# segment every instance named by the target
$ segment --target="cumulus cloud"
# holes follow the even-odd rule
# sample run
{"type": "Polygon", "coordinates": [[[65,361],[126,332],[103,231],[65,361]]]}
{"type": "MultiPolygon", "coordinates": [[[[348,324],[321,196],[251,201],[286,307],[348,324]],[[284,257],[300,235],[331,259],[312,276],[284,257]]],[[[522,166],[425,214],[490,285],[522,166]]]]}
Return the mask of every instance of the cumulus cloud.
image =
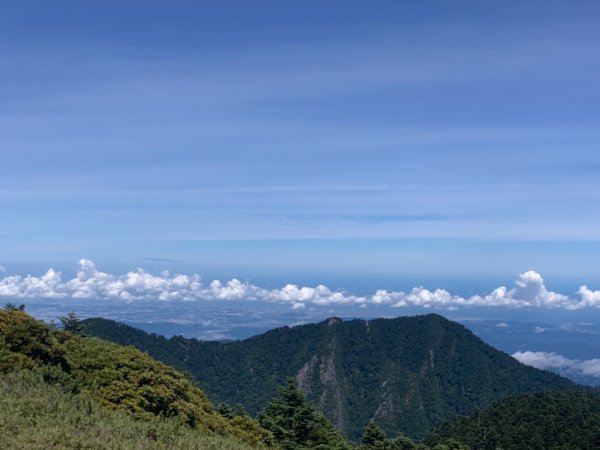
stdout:
{"type": "Polygon", "coordinates": [[[49,269],[45,274],[39,277],[28,275],[24,277],[18,276],[8,276],[0,281],[0,297],[6,297],[22,299],[23,298],[61,298],[67,296],[63,289],[63,285],[61,282],[61,274],[53,269],[49,269]]]}
{"type": "Polygon", "coordinates": [[[550,370],[555,371],[568,376],[582,377],[589,377],[600,378],[600,359],[580,360],[568,358],[560,354],[552,352],[519,351],[511,355],[522,363],[541,369],[550,370]]]}
{"type": "Polygon", "coordinates": [[[580,299],[575,299],[548,290],[541,275],[533,271],[519,274],[512,289],[502,286],[484,295],[477,295],[466,298],[451,293],[443,289],[430,290],[423,287],[416,287],[407,292],[378,290],[372,295],[356,295],[324,286],[308,287],[288,284],[279,289],[266,289],[234,278],[228,281],[213,280],[205,284],[199,275],[172,274],[166,272],[156,275],[140,269],[119,275],[99,271],[91,260],[81,259],[79,264],[76,277],[64,281],[60,272],[50,269],[42,276],[7,276],[0,279],[0,298],[17,300],[43,298],[100,299],[122,300],[127,302],[150,300],[168,301],[173,300],[189,301],[210,300],[253,300],[287,304],[298,311],[308,305],[388,305],[394,307],[411,306],[451,310],[472,307],[559,308],[567,309],[600,308],[600,291],[593,291],[583,285],[578,292],[580,299]]]}

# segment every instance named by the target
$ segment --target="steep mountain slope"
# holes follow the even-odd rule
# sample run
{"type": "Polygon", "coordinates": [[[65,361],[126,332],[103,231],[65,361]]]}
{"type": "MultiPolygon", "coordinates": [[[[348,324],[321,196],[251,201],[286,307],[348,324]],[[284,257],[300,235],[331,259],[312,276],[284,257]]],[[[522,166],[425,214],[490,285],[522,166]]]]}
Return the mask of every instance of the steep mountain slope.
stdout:
{"type": "Polygon", "coordinates": [[[335,318],[317,324],[280,328],[243,341],[221,343],[192,340],[176,337],[167,339],[99,318],[85,321],[86,332],[124,344],[130,344],[171,365],[190,372],[214,402],[242,403],[253,415],[276,394],[276,387],[282,384],[288,376],[296,376],[301,387],[338,428],[353,438],[358,437],[366,424],[373,418],[390,436],[399,432],[412,437],[421,437],[433,426],[447,419],[491,406],[495,401],[505,396],[554,389],[574,388],[575,384],[559,376],[523,365],[509,356],[487,345],[461,325],[434,314],[430,315],[366,321],[360,320],[345,321],[335,318]]]}
{"type": "Polygon", "coordinates": [[[573,392],[548,392],[505,399],[500,401],[487,410],[445,423],[432,431],[424,441],[432,447],[448,438],[453,437],[473,450],[493,450],[500,448],[507,450],[520,450],[525,448],[534,450],[557,449],[600,449],[600,397],[590,391],[575,391],[573,392]]]}
{"type": "Polygon", "coordinates": [[[30,371],[40,376],[45,382],[61,387],[65,392],[85,395],[103,406],[121,411],[144,420],[154,421],[158,418],[174,418],[181,424],[197,431],[199,439],[207,435],[220,435],[239,440],[241,445],[260,446],[262,442],[270,442],[270,434],[251,418],[240,416],[228,419],[219,414],[203,393],[184,375],[132,347],[124,347],[92,337],[83,337],[72,333],[54,329],[18,310],[1,310],[0,315],[0,375],[22,370],[30,371]]]}

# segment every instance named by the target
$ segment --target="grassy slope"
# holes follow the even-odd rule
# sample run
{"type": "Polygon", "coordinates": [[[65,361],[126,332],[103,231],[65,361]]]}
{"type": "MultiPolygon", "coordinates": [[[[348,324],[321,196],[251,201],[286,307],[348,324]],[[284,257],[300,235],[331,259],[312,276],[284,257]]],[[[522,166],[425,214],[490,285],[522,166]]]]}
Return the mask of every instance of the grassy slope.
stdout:
{"type": "Polygon", "coordinates": [[[80,392],[89,396],[105,407],[125,412],[142,419],[153,420],[159,417],[175,417],[180,424],[184,424],[206,435],[219,435],[237,439],[250,445],[257,446],[269,441],[269,434],[259,426],[257,422],[247,417],[225,418],[218,413],[201,390],[197,388],[189,378],[132,347],[123,347],[96,338],[84,337],[53,329],[41,322],[34,320],[22,311],[0,311],[0,374],[24,368],[41,374],[47,382],[62,386],[65,391],[80,392]]]}
{"type": "Polygon", "coordinates": [[[67,394],[58,386],[50,386],[43,381],[41,375],[31,371],[21,371],[10,373],[0,377],[0,449],[56,449],[157,450],[161,449],[218,450],[243,450],[252,448],[235,439],[203,433],[183,425],[176,419],[137,420],[125,412],[109,410],[85,394],[67,394]]]}

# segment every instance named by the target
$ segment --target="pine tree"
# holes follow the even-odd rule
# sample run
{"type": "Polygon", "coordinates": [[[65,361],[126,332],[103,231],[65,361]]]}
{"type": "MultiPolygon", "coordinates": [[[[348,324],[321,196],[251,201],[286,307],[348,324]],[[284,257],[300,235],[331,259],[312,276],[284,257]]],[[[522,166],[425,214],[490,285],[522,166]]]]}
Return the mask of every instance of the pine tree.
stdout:
{"type": "Polygon", "coordinates": [[[317,449],[343,450],[353,448],[324,416],[317,411],[313,403],[307,401],[295,378],[288,378],[287,382],[279,391],[280,396],[268,403],[258,418],[262,427],[272,432],[278,445],[284,450],[317,449]]]}
{"type": "Polygon", "coordinates": [[[74,312],[70,312],[65,316],[58,317],[62,324],[65,331],[74,332],[72,333],[80,334],[83,330],[83,325],[79,316],[74,312]]]}
{"type": "Polygon", "coordinates": [[[362,436],[361,440],[364,445],[368,447],[382,447],[385,442],[386,438],[385,433],[372,419],[365,428],[362,436]]]}

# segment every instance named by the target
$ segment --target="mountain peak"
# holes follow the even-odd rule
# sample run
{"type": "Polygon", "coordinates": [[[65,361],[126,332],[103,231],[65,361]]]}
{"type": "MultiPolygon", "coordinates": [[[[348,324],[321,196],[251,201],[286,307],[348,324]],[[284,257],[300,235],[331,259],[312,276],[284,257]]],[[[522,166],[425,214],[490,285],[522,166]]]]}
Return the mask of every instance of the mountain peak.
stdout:
{"type": "Polygon", "coordinates": [[[343,321],[341,318],[337,317],[331,317],[324,322],[326,322],[328,326],[334,326],[342,323],[343,321]]]}

